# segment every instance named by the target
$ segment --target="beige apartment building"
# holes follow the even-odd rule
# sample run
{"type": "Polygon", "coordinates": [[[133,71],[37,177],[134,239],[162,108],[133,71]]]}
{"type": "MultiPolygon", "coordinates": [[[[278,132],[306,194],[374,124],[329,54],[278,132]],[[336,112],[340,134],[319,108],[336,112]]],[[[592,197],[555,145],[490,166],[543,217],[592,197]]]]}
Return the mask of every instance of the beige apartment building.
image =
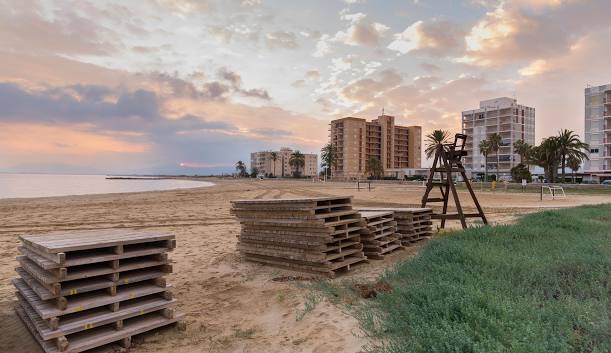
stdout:
{"type": "MultiPolygon", "coordinates": [[[[251,153],[251,168],[256,167],[260,174],[271,175],[279,177],[285,176],[288,177],[293,175],[294,169],[289,162],[294,150],[284,147],[279,151],[264,151],[251,153]],[[276,160],[273,159],[273,153],[275,152],[276,156],[276,160]]],[[[302,176],[316,176],[318,169],[318,158],[317,154],[308,154],[304,153],[304,159],[305,163],[304,167],[300,169],[302,176]]]]}
{"type": "Polygon", "coordinates": [[[421,162],[421,126],[403,126],[395,125],[395,117],[387,115],[382,115],[370,122],[360,118],[348,117],[331,121],[330,126],[330,142],[336,146],[338,153],[337,166],[332,169],[333,176],[350,178],[363,177],[367,174],[366,169],[367,161],[371,158],[376,158],[380,160],[384,170],[385,175],[390,175],[390,169],[420,168],[421,162]]]}

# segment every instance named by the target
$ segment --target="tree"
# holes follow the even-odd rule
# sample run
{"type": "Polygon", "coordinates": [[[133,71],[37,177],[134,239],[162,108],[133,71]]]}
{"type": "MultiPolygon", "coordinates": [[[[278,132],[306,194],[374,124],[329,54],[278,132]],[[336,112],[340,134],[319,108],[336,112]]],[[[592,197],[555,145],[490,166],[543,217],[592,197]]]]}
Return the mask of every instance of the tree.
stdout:
{"type": "Polygon", "coordinates": [[[291,154],[289,161],[289,165],[293,168],[294,168],[294,177],[299,177],[301,174],[300,168],[304,167],[305,165],[305,157],[298,149],[291,154]]]}
{"type": "Polygon", "coordinates": [[[426,136],[426,142],[425,140],[426,146],[425,153],[426,157],[430,159],[434,154],[438,144],[444,144],[449,142],[449,133],[444,130],[434,130],[432,133],[426,136]]]}
{"type": "Polygon", "coordinates": [[[235,168],[238,173],[238,176],[243,177],[247,175],[247,171],[246,166],[243,161],[242,162],[241,160],[236,163],[235,168]]]}
{"type": "Polygon", "coordinates": [[[479,144],[479,148],[480,152],[484,157],[485,161],[485,180],[487,183],[488,179],[488,156],[491,151],[490,141],[486,140],[482,140],[479,144]]]}
{"type": "Polygon", "coordinates": [[[532,148],[531,155],[531,162],[544,168],[546,178],[551,184],[556,180],[557,172],[561,159],[558,137],[552,136],[544,139],[540,145],[532,148]]]}
{"type": "Polygon", "coordinates": [[[337,166],[337,162],[338,156],[337,151],[337,147],[331,143],[326,144],[321,150],[321,161],[322,159],[321,167],[325,168],[327,176],[331,176],[331,169],[335,169],[337,166]]]}
{"type": "Polygon", "coordinates": [[[526,165],[527,168],[529,168],[529,156],[531,152],[532,146],[529,144],[520,139],[515,141],[513,145],[514,151],[514,153],[518,154],[520,157],[520,161],[521,163],[526,165]]]}
{"type": "Polygon", "coordinates": [[[366,167],[366,172],[367,172],[373,177],[377,179],[381,179],[380,178],[383,174],[383,167],[381,162],[378,158],[374,157],[372,157],[367,160],[366,167]]]}
{"type": "Polygon", "coordinates": [[[251,167],[250,177],[252,178],[256,178],[259,173],[259,172],[258,168],[254,167],[251,167]]]}
{"type": "Polygon", "coordinates": [[[574,185],[575,181],[575,173],[580,167],[583,160],[573,155],[570,155],[567,159],[566,164],[572,171],[572,182],[574,185]]]}
{"type": "Polygon", "coordinates": [[[567,162],[567,158],[571,156],[579,159],[580,161],[589,158],[586,152],[589,148],[588,144],[584,143],[579,139],[579,135],[576,134],[571,130],[564,129],[558,132],[558,146],[560,157],[562,176],[562,182],[566,181],[565,180],[565,170],[567,162]]]}
{"type": "Polygon", "coordinates": [[[274,178],[276,176],[275,167],[275,162],[277,161],[278,157],[278,153],[276,152],[271,152],[270,154],[272,162],[273,168],[273,174],[274,178]]]}
{"type": "Polygon", "coordinates": [[[502,138],[499,134],[495,133],[492,133],[488,138],[488,139],[490,146],[490,151],[495,153],[496,157],[496,179],[498,182],[499,178],[499,152],[502,142],[502,138]]]}
{"type": "Polygon", "coordinates": [[[529,182],[533,181],[532,180],[532,176],[529,170],[524,163],[519,163],[519,164],[512,168],[511,171],[512,180],[515,182],[521,182],[522,180],[526,180],[529,182]]]}

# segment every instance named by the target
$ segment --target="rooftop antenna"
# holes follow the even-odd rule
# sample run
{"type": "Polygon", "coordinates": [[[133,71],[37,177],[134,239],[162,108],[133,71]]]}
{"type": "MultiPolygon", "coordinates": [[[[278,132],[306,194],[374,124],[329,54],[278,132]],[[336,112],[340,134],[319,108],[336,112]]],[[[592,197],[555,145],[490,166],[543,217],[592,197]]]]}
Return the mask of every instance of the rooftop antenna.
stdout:
{"type": "Polygon", "coordinates": [[[384,116],[384,106],[382,109],[382,116],[384,116]]]}

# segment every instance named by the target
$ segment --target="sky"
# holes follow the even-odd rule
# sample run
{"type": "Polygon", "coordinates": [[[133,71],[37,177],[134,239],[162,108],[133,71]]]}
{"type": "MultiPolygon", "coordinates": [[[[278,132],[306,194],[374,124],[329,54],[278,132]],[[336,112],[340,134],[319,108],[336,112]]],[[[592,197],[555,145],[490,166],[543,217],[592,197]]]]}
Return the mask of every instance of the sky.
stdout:
{"type": "Polygon", "coordinates": [[[285,146],[316,154],[328,139],[329,120],[349,116],[372,119],[384,112],[395,116],[398,124],[422,126],[424,135],[437,128],[459,132],[462,111],[477,108],[480,100],[503,96],[516,97],[519,103],[536,107],[536,141],[566,127],[584,136],[584,87],[611,83],[610,0],[379,0],[319,0],[301,1],[271,0],[166,0],[94,1],[0,0],[0,172],[175,174],[199,174],[231,172],[237,160],[249,161],[251,151],[275,149],[285,146]]]}

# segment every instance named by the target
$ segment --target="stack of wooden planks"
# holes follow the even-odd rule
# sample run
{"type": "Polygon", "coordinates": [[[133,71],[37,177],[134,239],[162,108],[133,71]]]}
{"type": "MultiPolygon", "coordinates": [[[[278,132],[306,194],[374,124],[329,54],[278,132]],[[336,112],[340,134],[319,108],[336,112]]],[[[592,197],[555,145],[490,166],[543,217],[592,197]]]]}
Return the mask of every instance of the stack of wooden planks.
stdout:
{"type": "Polygon", "coordinates": [[[414,243],[432,237],[432,222],[431,217],[432,213],[432,209],[428,208],[386,208],[364,207],[359,209],[361,211],[390,211],[394,212],[394,218],[397,223],[397,231],[400,235],[401,242],[403,246],[409,246],[414,243]]]}
{"type": "Polygon", "coordinates": [[[400,236],[397,232],[397,223],[394,219],[394,215],[393,211],[360,211],[361,215],[366,225],[361,232],[361,242],[363,243],[365,256],[369,259],[383,259],[385,254],[387,254],[394,250],[403,249],[401,242],[400,236]]]}
{"type": "Polygon", "coordinates": [[[239,235],[238,249],[247,260],[263,263],[283,268],[334,277],[337,272],[350,270],[352,265],[367,261],[363,253],[360,235],[362,229],[361,216],[352,207],[352,197],[321,197],[317,198],[279,199],[239,200],[232,201],[232,214],[236,216],[241,224],[241,231],[239,235]]]}
{"type": "Polygon", "coordinates": [[[59,232],[43,235],[25,235],[20,237],[21,243],[19,250],[22,255],[17,257],[19,264],[16,270],[19,277],[13,280],[18,300],[14,309],[46,353],[76,353],[96,348],[96,352],[124,350],[130,346],[132,336],[163,326],[181,321],[184,315],[176,313],[173,307],[175,303],[164,276],[173,271],[168,259],[168,254],[176,245],[174,235],[146,232],[102,230],[66,233],[59,232]]]}

